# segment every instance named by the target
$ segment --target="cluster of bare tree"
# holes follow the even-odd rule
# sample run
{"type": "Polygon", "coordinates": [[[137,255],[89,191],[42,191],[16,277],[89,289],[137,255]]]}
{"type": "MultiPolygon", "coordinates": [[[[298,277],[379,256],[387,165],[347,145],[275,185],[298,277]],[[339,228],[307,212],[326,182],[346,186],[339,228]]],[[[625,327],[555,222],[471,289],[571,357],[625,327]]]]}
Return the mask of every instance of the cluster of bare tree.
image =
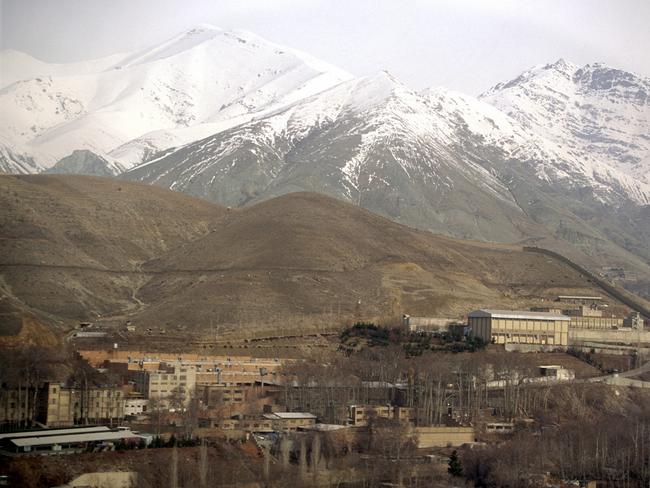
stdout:
{"type": "Polygon", "coordinates": [[[610,482],[611,486],[632,487],[646,487],[650,485],[650,393],[596,384],[575,384],[526,389],[525,402],[530,408],[532,417],[537,421],[533,429],[518,431],[506,442],[493,449],[469,451],[465,453],[463,460],[465,475],[481,486],[519,486],[530,478],[531,473],[549,473],[553,477],[568,480],[601,480],[610,482]]]}
{"type": "Polygon", "coordinates": [[[1,411],[0,421],[11,427],[31,425],[36,420],[38,402],[40,393],[39,388],[43,381],[55,378],[61,374],[61,365],[69,356],[64,352],[50,348],[29,345],[2,351],[0,355],[0,413],[1,411]]]}
{"type": "Polygon", "coordinates": [[[526,413],[530,408],[530,400],[522,378],[536,374],[530,369],[529,362],[516,355],[487,355],[483,353],[451,354],[430,354],[407,358],[399,347],[387,347],[379,349],[368,349],[346,358],[318,358],[312,363],[294,363],[284,368],[284,402],[287,408],[311,411],[327,421],[338,423],[345,419],[346,407],[353,404],[382,404],[391,403],[414,408],[416,425],[442,424],[447,420],[451,409],[455,414],[455,420],[468,424],[478,417],[483,409],[490,408],[499,412],[501,416],[510,419],[526,413]]]}
{"type": "Polygon", "coordinates": [[[181,435],[183,439],[191,439],[194,432],[199,426],[199,418],[201,410],[201,402],[194,389],[187,392],[180,386],[173,389],[168,397],[153,396],[149,398],[148,408],[148,412],[150,424],[156,436],[160,436],[164,429],[172,423],[175,427],[178,423],[182,429],[181,435]]]}

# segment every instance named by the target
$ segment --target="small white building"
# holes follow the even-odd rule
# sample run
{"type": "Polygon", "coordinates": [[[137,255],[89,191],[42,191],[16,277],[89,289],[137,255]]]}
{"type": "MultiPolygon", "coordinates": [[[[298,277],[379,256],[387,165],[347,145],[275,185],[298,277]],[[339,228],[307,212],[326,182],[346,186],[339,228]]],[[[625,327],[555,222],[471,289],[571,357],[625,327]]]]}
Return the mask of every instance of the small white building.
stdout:
{"type": "Polygon", "coordinates": [[[148,399],[136,397],[137,398],[126,398],[124,401],[124,416],[137,415],[141,415],[147,412],[148,403],[149,403],[148,399]]]}
{"type": "Polygon", "coordinates": [[[575,379],[575,371],[564,367],[559,365],[543,365],[539,367],[541,376],[549,379],[550,380],[563,381],[575,379]]]}

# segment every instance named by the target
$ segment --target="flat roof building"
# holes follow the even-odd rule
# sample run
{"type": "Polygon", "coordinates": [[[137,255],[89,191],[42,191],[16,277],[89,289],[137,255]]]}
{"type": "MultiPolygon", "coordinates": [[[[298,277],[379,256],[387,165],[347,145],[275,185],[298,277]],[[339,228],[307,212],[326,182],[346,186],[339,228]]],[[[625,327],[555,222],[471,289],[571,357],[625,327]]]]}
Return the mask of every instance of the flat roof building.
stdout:
{"type": "Polygon", "coordinates": [[[150,436],[140,434],[125,428],[109,429],[105,427],[87,427],[85,428],[55,429],[4,434],[0,440],[0,450],[14,454],[25,453],[48,454],[55,452],[77,452],[96,448],[100,446],[105,447],[113,447],[115,442],[131,442],[136,443],[142,440],[148,443],[150,440],[150,436]]]}
{"type": "Polygon", "coordinates": [[[263,414],[263,418],[272,422],[273,428],[276,431],[294,431],[301,428],[313,425],[316,423],[317,417],[313,414],[306,412],[276,412],[272,413],[263,414]]]}
{"type": "Polygon", "coordinates": [[[475,337],[479,337],[488,342],[493,342],[497,344],[526,344],[546,346],[567,346],[570,318],[564,315],[548,312],[482,309],[468,313],[468,323],[471,329],[470,334],[475,337]]]}
{"type": "Polygon", "coordinates": [[[598,296],[589,296],[567,295],[561,295],[557,297],[556,301],[563,303],[568,303],[582,305],[596,305],[602,303],[602,297],[598,296]]]}

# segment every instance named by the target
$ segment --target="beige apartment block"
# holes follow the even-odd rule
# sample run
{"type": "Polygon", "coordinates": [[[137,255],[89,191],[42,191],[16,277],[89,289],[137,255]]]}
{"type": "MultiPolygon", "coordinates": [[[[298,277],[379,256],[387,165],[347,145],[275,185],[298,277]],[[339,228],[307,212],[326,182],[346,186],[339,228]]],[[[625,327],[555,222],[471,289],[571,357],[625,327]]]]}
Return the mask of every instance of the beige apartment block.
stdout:
{"type": "Polygon", "coordinates": [[[172,397],[179,393],[184,404],[188,403],[196,387],[196,367],[182,364],[176,364],[169,367],[163,366],[163,370],[152,372],[147,372],[148,376],[147,394],[149,398],[159,398],[167,408],[173,407],[172,402],[172,397]]]}
{"type": "Polygon", "coordinates": [[[112,387],[95,387],[83,388],[69,387],[56,383],[46,383],[40,391],[38,415],[39,421],[49,426],[69,426],[77,424],[85,424],[116,423],[124,417],[124,394],[120,389],[112,387]]]}
{"type": "Polygon", "coordinates": [[[479,337],[488,342],[493,342],[497,344],[524,344],[550,346],[567,346],[570,318],[565,315],[547,312],[497,310],[483,309],[471,312],[468,316],[468,323],[471,329],[470,334],[475,337],[479,337]]]}

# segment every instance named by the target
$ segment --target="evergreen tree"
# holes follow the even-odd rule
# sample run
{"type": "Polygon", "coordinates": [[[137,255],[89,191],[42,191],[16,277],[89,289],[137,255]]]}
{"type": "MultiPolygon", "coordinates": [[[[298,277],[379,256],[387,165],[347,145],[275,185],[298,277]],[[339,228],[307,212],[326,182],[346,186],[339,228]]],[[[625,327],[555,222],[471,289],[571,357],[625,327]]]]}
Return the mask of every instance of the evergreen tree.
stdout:
{"type": "Polygon", "coordinates": [[[448,464],[448,473],[454,476],[460,476],[462,473],[462,465],[456,450],[454,450],[451,455],[448,464]]]}

